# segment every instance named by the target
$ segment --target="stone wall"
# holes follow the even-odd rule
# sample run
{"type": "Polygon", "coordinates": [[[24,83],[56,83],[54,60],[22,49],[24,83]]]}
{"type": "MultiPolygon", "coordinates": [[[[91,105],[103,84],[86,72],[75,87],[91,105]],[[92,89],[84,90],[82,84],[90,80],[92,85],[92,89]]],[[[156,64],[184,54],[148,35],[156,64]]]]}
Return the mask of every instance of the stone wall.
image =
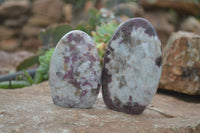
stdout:
{"type": "Polygon", "coordinates": [[[35,49],[37,49],[40,44],[38,37],[39,31],[43,28],[47,27],[49,25],[58,23],[62,22],[62,12],[63,2],[60,0],[34,0],[32,3],[28,0],[10,0],[2,2],[1,1],[0,8],[0,45],[1,49],[11,51],[15,50],[20,47],[35,49]]]}
{"type": "Polygon", "coordinates": [[[185,1],[176,0],[172,2],[172,0],[168,0],[164,1],[160,0],[141,0],[137,3],[118,3],[114,0],[95,0],[89,1],[85,3],[85,7],[78,13],[73,11],[73,7],[77,5],[74,4],[64,3],[63,0],[1,0],[0,3],[0,49],[8,51],[14,51],[20,48],[23,48],[31,50],[37,50],[41,44],[38,38],[39,31],[47,26],[56,24],[61,23],[69,23],[75,25],[79,23],[80,19],[84,19],[84,14],[90,8],[95,6],[99,8],[109,6],[105,3],[114,3],[110,9],[114,11],[114,13],[121,12],[129,12],[129,17],[125,17],[124,15],[121,15],[122,20],[125,20],[130,17],[143,17],[149,20],[153,25],[156,29],[161,40],[163,47],[164,47],[172,32],[182,30],[194,32],[200,34],[200,22],[192,15],[196,15],[200,14],[200,3],[195,0],[183,0],[185,1]],[[178,2],[180,4],[173,4],[178,2]]]}

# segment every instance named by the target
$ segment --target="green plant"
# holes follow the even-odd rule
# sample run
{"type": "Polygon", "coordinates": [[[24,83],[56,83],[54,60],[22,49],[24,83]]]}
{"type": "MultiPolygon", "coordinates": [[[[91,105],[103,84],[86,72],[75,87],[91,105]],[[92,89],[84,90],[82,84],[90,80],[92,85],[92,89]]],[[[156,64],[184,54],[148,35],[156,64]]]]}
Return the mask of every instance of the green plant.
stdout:
{"type": "Polygon", "coordinates": [[[39,83],[44,79],[45,80],[47,80],[49,77],[49,66],[52,54],[53,54],[54,48],[52,48],[43,55],[39,57],[39,64],[40,64],[38,68],[34,77],[34,83],[38,84],[39,83]]]}
{"type": "Polygon", "coordinates": [[[101,26],[99,25],[106,23],[104,24],[111,22],[115,20],[115,18],[114,14],[110,11],[105,9],[101,9],[100,11],[97,10],[92,8],[92,9],[89,10],[88,13],[89,18],[87,22],[85,23],[79,24],[75,29],[84,31],[85,32],[90,35],[91,35],[92,31],[95,31],[97,26],[101,26]]]}
{"type": "Polygon", "coordinates": [[[49,27],[46,29],[40,31],[39,35],[39,39],[44,45],[47,49],[52,47],[56,47],[55,46],[63,35],[72,30],[73,28],[67,24],[61,24],[55,27],[49,27]]]}
{"type": "Polygon", "coordinates": [[[103,60],[106,48],[108,43],[116,29],[117,29],[118,25],[115,21],[111,21],[111,22],[105,24],[101,24],[101,25],[96,27],[96,31],[93,31],[92,34],[93,38],[97,48],[99,56],[101,63],[102,64],[103,64],[103,60]]]}
{"type": "Polygon", "coordinates": [[[32,85],[33,84],[37,84],[43,81],[43,80],[47,80],[49,76],[48,72],[49,70],[49,66],[52,54],[53,54],[54,49],[52,48],[43,55],[39,56],[39,64],[40,64],[34,76],[34,78],[31,77],[30,74],[28,74],[25,70],[23,71],[24,73],[22,77],[18,80],[12,80],[0,82],[0,88],[10,89],[19,88],[32,85]]]}

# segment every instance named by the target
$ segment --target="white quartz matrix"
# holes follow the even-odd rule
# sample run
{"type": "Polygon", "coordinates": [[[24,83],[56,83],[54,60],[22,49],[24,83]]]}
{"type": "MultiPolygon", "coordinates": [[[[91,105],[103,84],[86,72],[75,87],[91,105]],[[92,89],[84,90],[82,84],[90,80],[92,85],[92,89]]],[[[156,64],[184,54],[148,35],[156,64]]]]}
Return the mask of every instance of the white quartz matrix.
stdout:
{"type": "Polygon", "coordinates": [[[90,108],[94,103],[98,94],[101,82],[101,71],[100,62],[98,57],[98,53],[93,41],[86,33],[78,30],[74,30],[64,35],[58,43],[55,49],[51,60],[49,73],[50,77],[49,81],[50,83],[51,91],[53,102],[57,105],[66,107],[77,108],[90,108]]]}
{"type": "Polygon", "coordinates": [[[108,107],[115,110],[124,112],[132,114],[140,114],[151,101],[156,92],[159,82],[161,74],[162,66],[162,62],[161,43],[157,36],[156,32],[151,24],[147,20],[140,18],[135,18],[130,20],[120,25],[113,37],[108,45],[104,60],[103,77],[103,84],[102,88],[104,101],[108,107]]]}

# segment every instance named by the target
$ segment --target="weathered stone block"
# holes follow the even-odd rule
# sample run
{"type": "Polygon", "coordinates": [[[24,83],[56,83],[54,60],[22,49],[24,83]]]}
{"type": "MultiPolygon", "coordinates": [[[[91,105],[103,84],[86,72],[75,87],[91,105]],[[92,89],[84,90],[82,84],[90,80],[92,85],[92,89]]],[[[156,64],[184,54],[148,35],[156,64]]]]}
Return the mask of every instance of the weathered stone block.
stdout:
{"type": "Polygon", "coordinates": [[[160,88],[184,93],[192,95],[200,95],[200,36],[196,34],[188,32],[184,32],[180,31],[179,32],[173,33],[170,38],[165,48],[164,47],[163,55],[164,59],[163,60],[163,69],[161,78],[160,83],[160,88]]]}

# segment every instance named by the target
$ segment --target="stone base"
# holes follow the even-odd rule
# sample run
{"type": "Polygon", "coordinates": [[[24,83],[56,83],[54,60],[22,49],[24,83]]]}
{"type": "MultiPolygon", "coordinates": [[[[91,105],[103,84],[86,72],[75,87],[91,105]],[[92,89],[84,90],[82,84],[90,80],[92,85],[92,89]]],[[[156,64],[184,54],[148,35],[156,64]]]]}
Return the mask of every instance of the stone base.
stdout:
{"type": "Polygon", "coordinates": [[[66,132],[73,133],[77,132],[90,133],[125,133],[123,132],[130,133],[146,132],[150,133],[152,132],[167,133],[177,133],[192,132],[196,133],[200,132],[200,100],[198,99],[194,102],[190,101],[190,102],[175,97],[160,93],[155,96],[150,106],[140,115],[131,115],[111,110],[107,108],[103,102],[101,94],[99,95],[97,100],[92,109],[82,109],[66,108],[57,106],[53,104],[50,94],[50,89],[48,82],[44,82],[44,83],[30,87],[25,88],[21,89],[9,90],[4,90],[0,89],[0,133],[9,133],[13,132],[18,133],[23,133],[27,132],[31,133],[36,132],[66,132]]]}

